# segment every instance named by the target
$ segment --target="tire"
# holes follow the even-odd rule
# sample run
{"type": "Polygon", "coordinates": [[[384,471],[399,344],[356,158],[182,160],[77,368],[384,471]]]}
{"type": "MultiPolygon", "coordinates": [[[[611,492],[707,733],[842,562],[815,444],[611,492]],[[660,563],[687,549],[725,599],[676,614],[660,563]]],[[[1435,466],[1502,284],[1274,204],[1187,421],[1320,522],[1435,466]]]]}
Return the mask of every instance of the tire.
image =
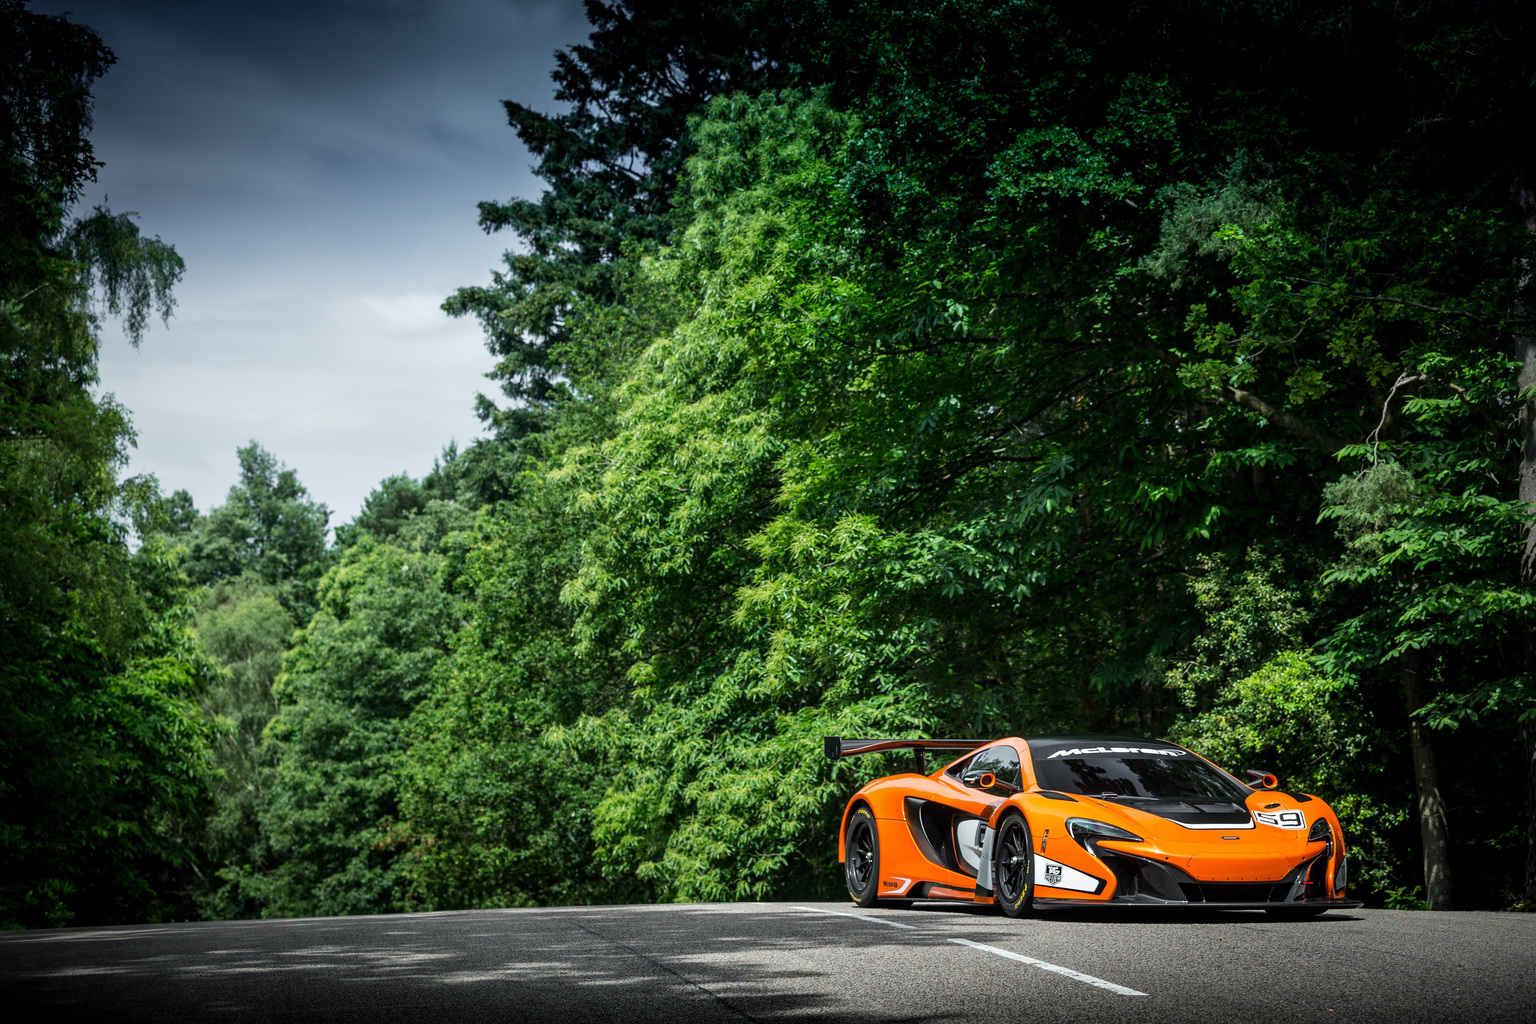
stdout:
{"type": "Polygon", "coordinates": [[[1016,918],[1030,916],[1033,912],[1033,868],[1032,839],[1026,820],[1018,812],[1009,812],[999,824],[994,844],[993,879],[995,901],[1007,917],[1016,918]]]}
{"type": "Polygon", "coordinates": [[[870,810],[862,804],[851,814],[845,840],[845,876],[851,900],[860,907],[874,907],[877,902],[879,886],[879,843],[876,822],[870,810]]]}
{"type": "Polygon", "coordinates": [[[1314,918],[1326,913],[1328,908],[1310,907],[1304,907],[1290,908],[1281,907],[1277,908],[1265,908],[1265,913],[1270,916],[1282,920],[1305,920],[1314,918]]]}

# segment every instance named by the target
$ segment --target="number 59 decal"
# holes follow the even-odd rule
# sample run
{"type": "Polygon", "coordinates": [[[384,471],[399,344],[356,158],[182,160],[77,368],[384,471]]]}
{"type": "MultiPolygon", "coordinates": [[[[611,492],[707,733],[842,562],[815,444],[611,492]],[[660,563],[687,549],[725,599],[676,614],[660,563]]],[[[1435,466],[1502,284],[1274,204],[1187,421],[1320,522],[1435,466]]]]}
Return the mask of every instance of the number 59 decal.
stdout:
{"type": "Polygon", "coordinates": [[[1298,830],[1306,828],[1305,816],[1298,810],[1284,810],[1276,812],[1254,811],[1254,818],[1261,823],[1280,828],[1298,830]]]}

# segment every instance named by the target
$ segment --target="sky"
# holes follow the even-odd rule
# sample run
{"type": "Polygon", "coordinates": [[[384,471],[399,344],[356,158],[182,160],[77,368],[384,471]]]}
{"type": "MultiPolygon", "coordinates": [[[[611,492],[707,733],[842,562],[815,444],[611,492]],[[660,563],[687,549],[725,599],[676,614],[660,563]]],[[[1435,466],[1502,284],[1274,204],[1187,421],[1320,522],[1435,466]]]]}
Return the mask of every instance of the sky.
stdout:
{"type": "Polygon", "coordinates": [[[513,237],[483,234],[476,224],[476,202],[539,194],[529,155],[505,122],[504,98],[555,111],[550,73],[556,50],[586,40],[580,0],[278,0],[255,4],[161,0],[34,0],[32,11],[64,14],[95,29],[119,60],[97,85],[93,145],[104,166],[86,202],[138,213],[140,230],[174,245],[188,266],[168,328],[156,321],[136,352],[114,326],[104,333],[100,386],[129,408],[139,436],[128,473],[155,473],[165,491],[188,489],[202,511],[220,503],[239,474],[235,450],[254,438],[278,456],[332,512],[332,525],[349,521],[381,478],[400,472],[421,476],[450,440],[462,446],[483,432],[472,410],[476,392],[497,393],[484,374],[493,365],[476,322],[448,318],[438,306],[456,287],[486,283],[513,237]]]}

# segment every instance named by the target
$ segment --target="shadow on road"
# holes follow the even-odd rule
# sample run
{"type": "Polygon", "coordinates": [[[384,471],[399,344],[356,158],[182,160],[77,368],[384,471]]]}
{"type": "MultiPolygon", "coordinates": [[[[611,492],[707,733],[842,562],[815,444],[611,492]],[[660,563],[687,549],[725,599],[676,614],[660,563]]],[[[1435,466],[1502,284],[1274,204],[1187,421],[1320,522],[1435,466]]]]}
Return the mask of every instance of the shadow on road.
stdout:
{"type": "MultiPolygon", "coordinates": [[[[835,1008],[837,1020],[893,1020],[889,1015],[864,1015],[825,981],[827,958],[840,955],[879,960],[882,948],[912,943],[911,933],[838,928],[801,912],[756,907],[750,915],[727,908],[626,907],[448,913],[356,918],[259,921],[24,933],[0,939],[0,990],[10,1007],[112,1020],[418,1020],[431,1016],[508,1021],[622,1020],[627,1022],[760,1019],[776,1016],[824,1015],[835,1008]]],[[[941,1010],[909,1018],[938,1021],[953,1016],[941,1010]]]]}

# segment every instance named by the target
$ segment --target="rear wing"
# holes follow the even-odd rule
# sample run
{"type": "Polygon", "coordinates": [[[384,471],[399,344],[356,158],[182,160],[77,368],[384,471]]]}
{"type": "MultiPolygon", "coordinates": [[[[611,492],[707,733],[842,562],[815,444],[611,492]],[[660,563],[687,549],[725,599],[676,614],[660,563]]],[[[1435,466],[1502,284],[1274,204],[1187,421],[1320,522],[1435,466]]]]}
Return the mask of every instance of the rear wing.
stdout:
{"type": "Polygon", "coordinates": [[[920,772],[926,775],[925,752],[930,750],[939,751],[968,752],[985,745],[985,741],[962,739],[855,739],[830,736],[824,738],[824,749],[827,757],[834,761],[847,757],[890,750],[912,750],[916,753],[920,772]]]}

